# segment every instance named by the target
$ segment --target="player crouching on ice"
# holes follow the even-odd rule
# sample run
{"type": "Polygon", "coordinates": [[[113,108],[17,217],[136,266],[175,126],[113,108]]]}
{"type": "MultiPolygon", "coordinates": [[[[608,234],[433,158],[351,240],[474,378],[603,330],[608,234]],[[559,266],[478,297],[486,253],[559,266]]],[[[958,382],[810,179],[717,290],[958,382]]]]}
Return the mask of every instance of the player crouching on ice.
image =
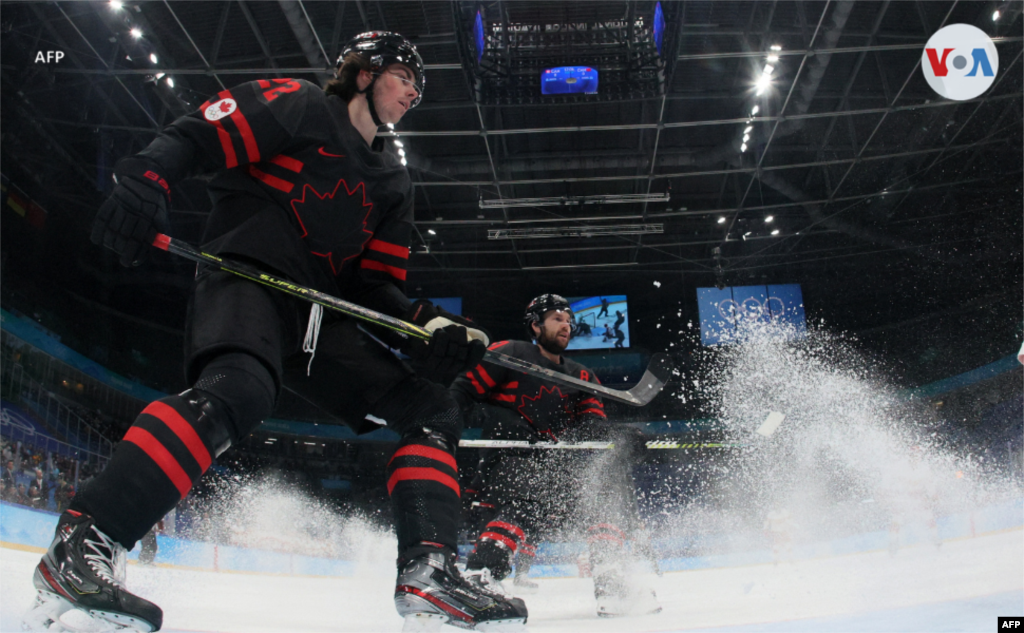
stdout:
{"type": "MultiPolygon", "coordinates": [[[[480,491],[482,504],[495,510],[478,535],[475,548],[468,558],[466,576],[482,586],[500,588],[500,582],[510,574],[513,557],[525,548],[529,553],[540,536],[562,528],[586,530],[599,616],[610,616],[655,613],[661,610],[653,590],[630,573],[634,562],[626,552],[625,543],[632,538],[635,550],[641,550],[650,543],[643,537],[629,470],[638,448],[644,447],[641,433],[631,427],[608,424],[601,399],[587,393],[503,368],[482,364],[456,379],[451,390],[465,413],[483,418],[482,438],[539,442],[617,440],[617,449],[609,451],[514,449],[484,449],[477,475],[469,489],[480,491]]],[[[563,355],[573,330],[574,316],[569,303],[560,295],[546,294],[535,298],[526,309],[525,324],[532,341],[499,341],[489,349],[589,382],[598,382],[592,371],[563,355]]],[[[519,569],[512,588],[515,593],[530,593],[533,588],[519,569]]],[[[519,566],[531,557],[518,556],[519,566]]]]}
{"type": "Polygon", "coordinates": [[[143,152],[118,162],[114,192],[98,213],[91,238],[118,253],[122,265],[140,264],[158,232],[165,232],[172,187],[188,177],[208,175],[212,208],[203,241],[205,252],[245,260],[282,277],[431,329],[430,342],[376,334],[414,359],[406,364],[346,318],[230,273],[199,266],[186,327],[186,378],[192,389],[150,403],[117,446],[106,469],[82,489],[59,519],[54,541],[36,569],[37,605],[28,615],[26,625],[54,630],[110,627],[154,631],[162,626],[161,608],[126,590],[125,553],[187,494],[215,458],[254,430],[272,411],[284,385],[363,432],[376,427],[368,419],[383,420],[402,437],[384,473],[394,510],[399,552],[395,605],[408,626],[437,628],[444,622],[470,629],[485,625],[525,623],[527,612],[524,603],[462,579],[456,565],[460,496],[455,451],[462,429],[461,411],[447,388],[456,375],[476,366],[485,352],[486,332],[425,302],[410,303],[403,292],[413,219],[412,183],[393,146],[376,136],[379,126],[396,123],[422,99],[423,61],[413,45],[395,33],[371,32],[358,35],[344,47],[334,78],[324,89],[300,79],[256,80],[219,93],[196,112],[173,121],[143,152]]]}

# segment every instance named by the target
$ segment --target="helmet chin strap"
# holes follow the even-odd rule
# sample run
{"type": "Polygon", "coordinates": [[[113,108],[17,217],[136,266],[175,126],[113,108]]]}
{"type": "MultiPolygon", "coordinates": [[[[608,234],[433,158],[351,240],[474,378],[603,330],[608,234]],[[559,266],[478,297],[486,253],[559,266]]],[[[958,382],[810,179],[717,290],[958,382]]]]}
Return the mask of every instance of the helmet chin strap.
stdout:
{"type": "Polygon", "coordinates": [[[373,90],[377,79],[377,75],[373,75],[373,78],[367,87],[363,90],[357,92],[366,96],[369,112],[373,121],[378,128],[384,125],[377,113],[373,100],[373,90]]]}

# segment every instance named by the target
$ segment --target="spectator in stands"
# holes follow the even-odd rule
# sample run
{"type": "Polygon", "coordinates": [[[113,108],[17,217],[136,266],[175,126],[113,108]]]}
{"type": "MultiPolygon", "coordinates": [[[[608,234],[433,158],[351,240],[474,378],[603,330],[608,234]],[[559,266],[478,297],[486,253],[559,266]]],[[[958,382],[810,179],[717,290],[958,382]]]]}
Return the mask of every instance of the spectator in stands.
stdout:
{"type": "Polygon", "coordinates": [[[1,495],[2,500],[13,503],[17,503],[17,497],[18,495],[16,486],[12,483],[4,482],[1,495]]]}
{"type": "Polygon", "coordinates": [[[13,459],[7,459],[3,472],[0,475],[0,481],[2,481],[2,486],[5,490],[9,486],[16,486],[16,481],[15,477],[16,473],[13,459]]]}
{"type": "Polygon", "coordinates": [[[48,497],[50,485],[44,477],[42,468],[35,468],[35,478],[32,483],[32,484],[36,486],[40,492],[44,497],[48,497]]]}
{"type": "Polygon", "coordinates": [[[25,484],[22,483],[17,485],[17,494],[16,498],[14,502],[23,505],[28,505],[29,502],[25,484]]]}
{"type": "Polygon", "coordinates": [[[27,505],[37,509],[45,509],[47,500],[43,495],[37,485],[33,482],[28,489],[27,498],[28,502],[27,505]]]}
{"type": "Polygon", "coordinates": [[[54,499],[56,506],[57,513],[63,512],[67,507],[74,492],[73,487],[62,477],[58,479],[54,494],[54,499]]]}

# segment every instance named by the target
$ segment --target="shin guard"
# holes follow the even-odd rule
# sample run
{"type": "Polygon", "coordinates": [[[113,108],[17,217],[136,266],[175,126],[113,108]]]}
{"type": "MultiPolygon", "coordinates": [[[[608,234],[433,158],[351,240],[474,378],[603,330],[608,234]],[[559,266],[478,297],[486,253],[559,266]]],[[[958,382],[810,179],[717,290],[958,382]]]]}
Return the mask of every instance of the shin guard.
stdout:
{"type": "Polygon", "coordinates": [[[457,464],[454,455],[454,447],[445,438],[433,433],[404,437],[386,467],[387,489],[392,501],[400,556],[410,559],[439,545],[457,552],[457,537],[461,506],[457,464]]]}
{"type": "Polygon", "coordinates": [[[495,579],[500,581],[507,577],[511,571],[512,560],[519,548],[525,544],[526,539],[524,531],[517,525],[504,521],[499,519],[490,521],[484,528],[477,541],[476,547],[470,555],[467,564],[467,569],[473,569],[488,568],[495,579]]]}

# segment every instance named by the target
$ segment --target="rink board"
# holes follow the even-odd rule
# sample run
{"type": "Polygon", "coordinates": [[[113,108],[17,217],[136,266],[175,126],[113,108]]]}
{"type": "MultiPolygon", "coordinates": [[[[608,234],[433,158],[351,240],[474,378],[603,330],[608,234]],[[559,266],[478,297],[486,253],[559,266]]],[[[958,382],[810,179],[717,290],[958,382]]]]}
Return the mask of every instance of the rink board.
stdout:
{"type": "MultiPolygon", "coordinates": [[[[201,542],[160,535],[158,539],[159,549],[155,563],[163,565],[203,570],[314,576],[348,577],[356,574],[357,564],[351,561],[201,542]]],[[[940,517],[938,521],[939,538],[944,541],[1019,528],[1024,524],[1024,499],[1009,500],[972,512],[940,517]]],[[[0,502],[0,543],[40,552],[49,546],[57,520],[57,514],[0,502]]],[[[883,550],[888,547],[888,531],[876,531],[832,540],[794,546],[793,559],[812,559],[883,550]]],[[[687,557],[663,557],[658,562],[663,572],[734,567],[774,562],[768,548],[747,551],[687,557]]],[[[575,559],[587,550],[583,543],[542,543],[538,548],[537,562],[530,571],[530,576],[542,578],[563,578],[580,576],[575,559]]],[[[927,543],[928,535],[923,526],[906,526],[901,532],[901,548],[927,543]]],[[[654,539],[655,551],[679,551],[684,544],[668,539],[654,539]]],[[[131,560],[138,559],[137,547],[128,555],[131,560]]]]}

